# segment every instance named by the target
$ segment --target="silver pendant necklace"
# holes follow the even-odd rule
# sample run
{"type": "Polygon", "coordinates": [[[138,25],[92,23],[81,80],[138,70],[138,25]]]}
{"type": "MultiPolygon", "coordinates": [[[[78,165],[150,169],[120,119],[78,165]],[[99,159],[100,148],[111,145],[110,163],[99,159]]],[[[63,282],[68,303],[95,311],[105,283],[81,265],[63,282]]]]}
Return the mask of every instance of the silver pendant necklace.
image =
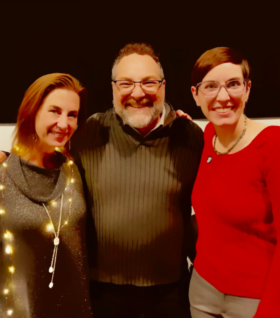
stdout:
{"type": "MultiPolygon", "coordinates": [[[[217,134],[215,134],[214,138],[213,147],[216,154],[220,156],[221,155],[225,155],[229,153],[239,142],[242,139],[246,132],[247,128],[247,117],[244,113],[244,128],[241,135],[239,137],[233,145],[227,151],[223,152],[219,152],[216,148],[217,134]]],[[[212,158],[210,155],[207,159],[207,163],[210,163],[212,159],[212,158]]]]}
{"type": "Polygon", "coordinates": [[[224,152],[219,152],[216,148],[217,133],[216,135],[215,133],[213,147],[216,154],[219,155],[224,155],[229,153],[239,142],[243,137],[245,135],[247,128],[247,118],[245,114],[244,115],[244,128],[241,134],[234,144],[226,151],[224,152]]]}
{"type": "Polygon", "coordinates": [[[48,272],[52,274],[51,281],[49,285],[49,288],[52,288],[54,284],[54,282],[53,284],[55,270],[57,257],[58,247],[58,246],[60,242],[59,235],[61,227],[62,212],[63,202],[63,193],[61,196],[61,203],[60,210],[59,221],[57,231],[55,231],[54,223],[53,222],[49,212],[44,203],[42,203],[43,206],[49,218],[52,225],[52,229],[54,234],[54,241],[53,239],[54,247],[53,254],[51,262],[51,265],[48,272]]]}

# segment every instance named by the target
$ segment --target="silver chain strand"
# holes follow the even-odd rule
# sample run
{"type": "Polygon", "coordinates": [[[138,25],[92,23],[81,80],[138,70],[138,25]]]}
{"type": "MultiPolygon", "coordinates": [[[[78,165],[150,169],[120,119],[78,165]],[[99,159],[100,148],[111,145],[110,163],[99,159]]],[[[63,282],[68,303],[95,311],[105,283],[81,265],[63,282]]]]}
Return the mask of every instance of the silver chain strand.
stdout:
{"type": "Polygon", "coordinates": [[[242,133],[238,139],[237,140],[232,147],[230,147],[227,151],[223,152],[219,152],[216,148],[216,145],[217,135],[214,136],[214,141],[213,146],[214,150],[217,155],[224,155],[229,153],[239,142],[245,134],[247,129],[247,118],[244,113],[244,128],[242,133]]]}
{"type": "Polygon", "coordinates": [[[51,263],[51,265],[49,269],[49,273],[52,273],[52,276],[51,281],[49,285],[49,288],[52,288],[54,284],[53,283],[55,270],[56,264],[57,256],[59,241],[59,235],[61,227],[62,212],[63,204],[63,193],[61,196],[61,202],[60,211],[59,222],[57,232],[55,230],[54,224],[51,217],[49,212],[44,203],[42,203],[43,206],[49,218],[52,225],[53,231],[55,237],[53,243],[54,241],[54,249],[52,258],[51,263]]]}

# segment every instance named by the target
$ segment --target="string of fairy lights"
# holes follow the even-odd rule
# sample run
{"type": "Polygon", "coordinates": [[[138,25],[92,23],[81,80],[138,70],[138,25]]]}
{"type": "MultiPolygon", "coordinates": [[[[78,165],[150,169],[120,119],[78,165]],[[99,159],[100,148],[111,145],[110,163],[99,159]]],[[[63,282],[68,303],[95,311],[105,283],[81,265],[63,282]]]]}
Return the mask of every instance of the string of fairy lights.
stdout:
{"type": "MultiPolygon", "coordinates": [[[[13,281],[13,277],[16,271],[13,260],[13,256],[15,255],[15,238],[13,233],[7,228],[3,228],[5,225],[4,217],[9,213],[5,210],[4,204],[5,198],[5,189],[4,178],[8,165],[10,156],[3,164],[2,162],[3,171],[0,182],[0,221],[3,229],[1,234],[3,239],[4,253],[6,256],[5,263],[9,265],[5,268],[8,274],[2,293],[6,300],[6,312],[7,316],[13,316],[15,311],[13,307],[13,292],[16,286],[13,281]]],[[[54,250],[51,265],[48,272],[51,273],[51,281],[48,288],[54,287],[53,279],[54,281],[55,266],[59,242],[59,233],[63,228],[69,224],[69,219],[70,217],[73,199],[73,193],[74,187],[69,188],[69,186],[75,182],[73,175],[73,161],[68,159],[67,164],[70,168],[71,172],[64,191],[64,195],[69,191],[68,202],[68,212],[62,223],[57,226],[57,230],[55,230],[55,226],[47,209],[53,209],[57,208],[59,199],[61,200],[60,209],[60,219],[62,222],[63,195],[49,202],[45,205],[41,205],[46,211],[48,215],[48,222],[43,225],[45,232],[54,234],[54,238],[53,242],[54,246],[54,250]]],[[[16,145],[15,150],[18,151],[19,149],[16,145]]]]}

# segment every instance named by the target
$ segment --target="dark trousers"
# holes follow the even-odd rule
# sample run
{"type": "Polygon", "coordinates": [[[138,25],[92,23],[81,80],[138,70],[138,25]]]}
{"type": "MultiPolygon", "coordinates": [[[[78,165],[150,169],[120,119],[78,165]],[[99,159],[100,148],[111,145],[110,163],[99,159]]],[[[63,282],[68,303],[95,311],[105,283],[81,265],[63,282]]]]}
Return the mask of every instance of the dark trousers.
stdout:
{"type": "Polygon", "coordinates": [[[90,286],[90,294],[94,318],[182,318],[191,318],[187,291],[183,287],[181,282],[164,285],[160,285],[144,287],[140,287],[132,285],[120,285],[91,281],[90,286]]]}

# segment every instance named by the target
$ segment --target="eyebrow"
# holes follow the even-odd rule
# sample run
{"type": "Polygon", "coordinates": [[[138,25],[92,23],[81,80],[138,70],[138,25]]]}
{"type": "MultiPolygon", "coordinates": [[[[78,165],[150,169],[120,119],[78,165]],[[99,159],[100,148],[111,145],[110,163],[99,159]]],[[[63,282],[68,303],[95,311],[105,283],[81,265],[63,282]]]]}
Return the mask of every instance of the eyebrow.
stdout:
{"type": "Polygon", "coordinates": [[[49,105],[49,107],[57,108],[58,109],[62,109],[58,106],[54,105],[49,105]]]}
{"type": "MultiPolygon", "coordinates": [[[[49,107],[52,107],[59,110],[62,110],[62,108],[58,106],[54,105],[49,105],[49,107]]],[[[80,111],[72,110],[67,113],[74,113],[78,114],[79,112],[80,111]]]]}
{"type": "MultiPolygon", "coordinates": [[[[157,77],[153,75],[147,75],[149,76],[145,76],[141,81],[145,81],[145,80],[153,78],[154,79],[158,78],[157,77]]],[[[118,80],[124,80],[133,81],[131,78],[127,77],[122,77],[118,80]]]]}
{"type": "MultiPolygon", "coordinates": [[[[234,77],[229,79],[225,82],[228,82],[234,80],[239,80],[243,78],[241,77],[234,77]]],[[[218,82],[214,80],[206,80],[208,81],[204,81],[207,82],[218,82]]]]}

